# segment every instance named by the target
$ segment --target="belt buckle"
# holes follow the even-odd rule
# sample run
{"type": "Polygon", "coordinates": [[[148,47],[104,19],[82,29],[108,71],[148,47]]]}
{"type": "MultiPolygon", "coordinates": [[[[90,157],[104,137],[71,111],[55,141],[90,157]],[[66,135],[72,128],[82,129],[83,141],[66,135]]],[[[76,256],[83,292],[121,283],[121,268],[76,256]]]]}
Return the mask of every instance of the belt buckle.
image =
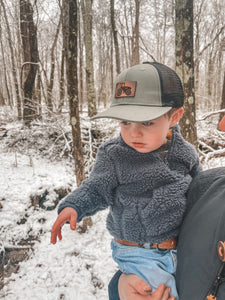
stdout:
{"type": "Polygon", "coordinates": [[[161,248],[159,248],[159,243],[155,243],[150,243],[150,248],[153,249],[157,249],[157,250],[162,252],[166,250],[167,249],[161,248]],[[154,244],[157,246],[155,247],[153,247],[154,244]]]}
{"type": "Polygon", "coordinates": [[[160,244],[156,243],[156,246],[157,250],[162,252],[166,250],[168,249],[161,248],[160,249],[158,245],[160,244]]]}

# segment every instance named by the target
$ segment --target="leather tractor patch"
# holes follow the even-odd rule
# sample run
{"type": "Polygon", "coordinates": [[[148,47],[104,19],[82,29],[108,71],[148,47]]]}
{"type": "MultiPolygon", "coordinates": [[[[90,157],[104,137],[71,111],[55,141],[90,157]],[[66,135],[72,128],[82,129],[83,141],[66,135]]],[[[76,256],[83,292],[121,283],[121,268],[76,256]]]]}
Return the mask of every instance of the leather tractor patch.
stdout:
{"type": "Polygon", "coordinates": [[[133,97],[135,96],[136,86],[136,81],[123,81],[118,83],[117,82],[115,93],[115,98],[128,97],[133,97]]]}

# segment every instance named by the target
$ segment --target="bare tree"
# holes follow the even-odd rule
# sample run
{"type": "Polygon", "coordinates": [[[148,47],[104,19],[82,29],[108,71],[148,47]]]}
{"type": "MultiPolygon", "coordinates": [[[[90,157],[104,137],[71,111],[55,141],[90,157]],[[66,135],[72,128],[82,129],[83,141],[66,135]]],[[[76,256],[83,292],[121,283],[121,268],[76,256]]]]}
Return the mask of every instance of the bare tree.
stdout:
{"type": "Polygon", "coordinates": [[[25,70],[24,91],[24,103],[23,118],[25,125],[29,126],[31,122],[36,116],[36,112],[35,108],[36,106],[33,100],[33,90],[37,71],[39,58],[38,54],[37,37],[37,29],[33,19],[33,8],[29,0],[20,0],[20,19],[21,35],[23,47],[24,64],[23,66],[25,70]]]}
{"type": "Polygon", "coordinates": [[[22,118],[22,106],[20,94],[20,90],[18,81],[17,76],[17,72],[15,58],[13,45],[11,32],[9,23],[6,11],[4,0],[1,0],[0,3],[3,9],[3,14],[5,19],[9,46],[11,59],[12,67],[12,74],[14,86],[15,87],[16,97],[17,109],[18,119],[21,120],[22,118]]]}
{"type": "Polygon", "coordinates": [[[88,109],[88,113],[89,117],[90,117],[96,114],[97,110],[96,109],[96,100],[95,93],[94,78],[93,57],[92,35],[92,6],[93,0],[81,0],[81,5],[83,17],[84,35],[85,50],[86,66],[86,77],[87,87],[88,109]]]}
{"type": "MultiPolygon", "coordinates": [[[[223,80],[222,89],[221,103],[220,108],[221,110],[225,108],[225,70],[224,72],[223,80]]],[[[225,38],[223,38],[221,42],[221,52],[225,52],[225,38]]],[[[219,123],[223,117],[224,115],[224,113],[220,113],[218,121],[218,126],[219,124],[219,123]]]]}
{"type": "Polygon", "coordinates": [[[181,78],[183,84],[185,99],[184,108],[185,110],[184,115],[180,122],[181,127],[181,131],[185,139],[197,147],[197,135],[195,109],[195,103],[194,80],[194,73],[193,50],[193,0],[176,0],[176,19],[175,23],[176,37],[176,68],[177,72],[181,78]]]}
{"type": "MultiPolygon", "coordinates": [[[[62,15],[60,15],[59,20],[57,27],[56,32],[53,43],[51,49],[51,63],[50,76],[48,80],[47,76],[46,74],[47,84],[47,107],[49,110],[49,111],[53,112],[53,105],[52,94],[54,81],[55,67],[55,52],[60,29],[62,17],[62,15]]],[[[63,58],[62,56],[62,61],[64,61],[63,58]]]]}
{"type": "Polygon", "coordinates": [[[133,30],[133,38],[134,42],[133,44],[132,59],[132,63],[133,65],[138,64],[140,63],[139,46],[139,25],[140,7],[140,0],[135,0],[135,24],[133,30]]]}
{"type": "MultiPolygon", "coordinates": [[[[12,102],[11,95],[9,89],[8,77],[6,65],[4,49],[3,44],[3,40],[2,27],[0,22],[0,43],[2,56],[3,70],[2,70],[4,74],[3,82],[2,86],[4,84],[7,97],[7,104],[9,104],[12,108],[12,102]]],[[[2,103],[5,104],[6,104],[4,98],[4,93],[2,90],[2,103]]]]}
{"type": "Polygon", "coordinates": [[[115,21],[114,3],[114,0],[110,0],[110,15],[112,31],[114,43],[115,52],[116,62],[116,73],[119,74],[120,72],[120,58],[119,47],[117,33],[115,21]]]}
{"type": "Polygon", "coordinates": [[[69,28],[68,38],[67,51],[65,56],[66,60],[66,68],[68,88],[68,92],[70,112],[70,121],[72,129],[73,144],[73,148],[75,164],[75,171],[77,183],[78,187],[85,178],[84,166],[83,155],[83,149],[81,139],[80,123],[79,108],[78,89],[77,68],[77,35],[78,31],[77,24],[77,0],[65,0],[68,4],[68,14],[69,18],[68,22],[68,30],[69,28]]]}

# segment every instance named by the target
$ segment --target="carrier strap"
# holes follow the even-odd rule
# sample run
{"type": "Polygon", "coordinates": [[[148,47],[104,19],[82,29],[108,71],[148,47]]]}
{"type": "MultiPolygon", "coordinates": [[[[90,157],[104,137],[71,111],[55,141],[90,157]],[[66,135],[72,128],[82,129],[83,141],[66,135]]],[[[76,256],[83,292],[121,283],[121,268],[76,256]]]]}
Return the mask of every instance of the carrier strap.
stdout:
{"type": "Polygon", "coordinates": [[[225,270],[225,263],[222,263],[219,268],[218,272],[216,276],[216,278],[213,283],[208,294],[206,298],[206,300],[215,300],[217,299],[216,295],[217,297],[218,290],[221,284],[225,282],[225,278],[224,276],[225,274],[223,273],[225,270]]]}

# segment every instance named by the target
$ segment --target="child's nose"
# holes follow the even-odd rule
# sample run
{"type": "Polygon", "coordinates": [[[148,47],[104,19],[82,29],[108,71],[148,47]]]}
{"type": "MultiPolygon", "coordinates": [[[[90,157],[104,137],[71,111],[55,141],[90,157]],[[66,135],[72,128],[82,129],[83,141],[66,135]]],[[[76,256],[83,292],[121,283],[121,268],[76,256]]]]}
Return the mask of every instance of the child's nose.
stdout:
{"type": "Polygon", "coordinates": [[[137,137],[141,137],[143,135],[142,132],[141,128],[139,123],[134,123],[132,124],[131,133],[132,137],[137,138],[137,137]]]}

